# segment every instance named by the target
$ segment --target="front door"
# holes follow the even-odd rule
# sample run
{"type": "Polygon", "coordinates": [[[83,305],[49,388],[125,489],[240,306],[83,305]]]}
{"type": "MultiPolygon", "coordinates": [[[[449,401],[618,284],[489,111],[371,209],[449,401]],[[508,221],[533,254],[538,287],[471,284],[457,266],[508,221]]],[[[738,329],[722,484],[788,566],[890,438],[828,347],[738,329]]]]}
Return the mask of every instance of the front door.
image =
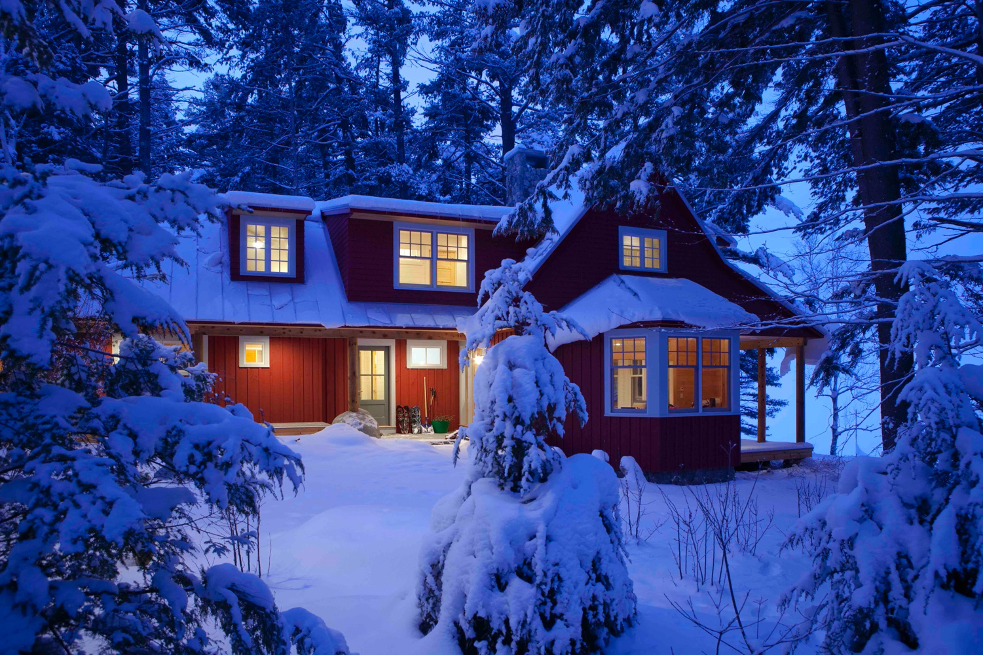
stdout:
{"type": "Polygon", "coordinates": [[[388,392],[390,375],[388,370],[389,346],[367,346],[359,348],[360,381],[360,406],[372,415],[380,426],[390,425],[388,392]]]}

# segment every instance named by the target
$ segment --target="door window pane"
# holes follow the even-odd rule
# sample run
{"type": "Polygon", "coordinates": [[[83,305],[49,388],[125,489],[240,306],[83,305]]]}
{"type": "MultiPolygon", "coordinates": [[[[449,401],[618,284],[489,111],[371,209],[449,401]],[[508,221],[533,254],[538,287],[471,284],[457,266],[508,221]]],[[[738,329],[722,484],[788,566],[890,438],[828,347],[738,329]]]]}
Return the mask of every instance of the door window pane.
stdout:
{"type": "Polygon", "coordinates": [[[612,409],[625,409],[643,410],[646,408],[647,394],[646,367],[646,338],[611,338],[612,374],[612,409]]]}

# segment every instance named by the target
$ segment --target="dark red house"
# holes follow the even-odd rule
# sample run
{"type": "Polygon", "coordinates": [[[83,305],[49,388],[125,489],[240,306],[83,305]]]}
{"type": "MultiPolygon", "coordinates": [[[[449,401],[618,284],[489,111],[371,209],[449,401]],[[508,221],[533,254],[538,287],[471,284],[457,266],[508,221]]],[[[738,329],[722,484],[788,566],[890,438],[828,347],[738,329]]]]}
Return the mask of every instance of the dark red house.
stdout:
{"type": "Polygon", "coordinates": [[[590,418],[583,428],[571,424],[559,446],[569,453],[604,449],[614,461],[632,454],[646,471],[671,477],[689,471],[726,472],[745,461],[803,458],[813,450],[803,439],[803,388],[806,354],[824,341],[822,332],[799,321],[795,309],[724,259],[719,250],[729,239],[708,229],[672,189],[664,195],[658,215],[624,217],[602,208],[584,207],[577,197],[555,203],[554,216],[559,233],[532,244],[493,236],[493,227],[511,208],[455,205],[353,196],[318,203],[308,198],[234,192],[226,194],[233,205],[224,222],[205,226],[200,236],[184,238],[178,250],[190,267],[172,267],[169,282],[156,290],[187,318],[196,352],[220,378],[219,389],[283,432],[307,432],[325,425],[342,411],[360,406],[371,412],[383,427],[394,425],[396,405],[426,406],[430,419],[446,414],[454,427],[471,418],[471,382],[481,357],[463,372],[455,364],[464,339],[459,322],[474,313],[477,288],[485,272],[506,257],[524,261],[533,274],[528,288],[546,308],[568,312],[591,334],[590,342],[559,334],[550,346],[587,399],[590,418]],[[787,442],[765,442],[765,422],[760,422],[759,442],[739,440],[738,351],[759,348],[760,375],[764,375],[764,348],[783,347],[796,354],[797,431],[787,442]]]}

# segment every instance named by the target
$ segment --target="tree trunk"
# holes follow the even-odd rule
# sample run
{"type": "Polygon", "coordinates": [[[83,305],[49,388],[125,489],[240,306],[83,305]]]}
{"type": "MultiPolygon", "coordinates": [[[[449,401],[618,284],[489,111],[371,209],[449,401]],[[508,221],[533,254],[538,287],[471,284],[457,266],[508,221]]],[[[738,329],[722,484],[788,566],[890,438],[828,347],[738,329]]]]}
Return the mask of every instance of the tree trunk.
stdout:
{"type": "Polygon", "coordinates": [[[833,374],[831,381],[830,391],[831,407],[831,444],[829,453],[832,457],[837,455],[840,430],[839,423],[839,374],[833,374]]]}
{"type": "MultiPolygon", "coordinates": [[[[403,166],[406,162],[405,126],[403,118],[402,95],[401,64],[399,54],[399,46],[393,34],[394,39],[390,46],[390,58],[391,80],[393,100],[394,127],[396,138],[396,163],[403,166]]],[[[395,5],[394,0],[388,0],[387,8],[392,11],[395,5]]]]}
{"type": "Polygon", "coordinates": [[[516,128],[515,118],[513,114],[513,90],[511,85],[504,80],[500,79],[499,84],[499,97],[500,105],[499,109],[502,144],[502,154],[504,155],[511,151],[515,146],[516,128]]]}
{"type": "MultiPolygon", "coordinates": [[[[138,74],[139,96],[139,122],[138,145],[139,167],[149,179],[152,175],[151,166],[151,91],[149,45],[150,34],[140,35],[138,46],[138,74]]],[[[138,7],[144,11],[148,11],[147,0],[139,0],[138,7]]]]}
{"type": "MultiPolygon", "coordinates": [[[[895,447],[899,427],[906,421],[908,405],[897,398],[912,365],[911,354],[893,359],[891,349],[891,322],[904,287],[895,280],[898,267],[906,260],[905,229],[901,203],[902,191],[897,167],[885,165],[869,168],[857,173],[858,194],[864,207],[864,219],[872,271],[871,278],[878,301],[876,313],[878,333],[883,453],[895,447]]],[[[835,67],[848,119],[853,165],[859,167],[895,159],[896,148],[888,101],[891,91],[887,58],[883,48],[842,56],[835,67]]],[[[842,47],[852,50],[861,50],[883,41],[881,36],[869,36],[884,32],[884,20],[880,3],[863,0],[848,0],[845,17],[842,3],[827,2],[827,11],[830,18],[832,36],[839,38],[851,37],[842,47]]]]}
{"type": "MultiPolygon", "coordinates": [[[[116,43],[114,55],[115,79],[117,90],[114,102],[116,141],[116,148],[119,160],[118,166],[120,175],[129,175],[133,170],[133,155],[130,125],[129,85],[128,72],[129,66],[128,37],[128,28],[123,20],[116,20],[116,43]]],[[[126,11],[126,0],[116,0],[122,11],[126,11]]]]}

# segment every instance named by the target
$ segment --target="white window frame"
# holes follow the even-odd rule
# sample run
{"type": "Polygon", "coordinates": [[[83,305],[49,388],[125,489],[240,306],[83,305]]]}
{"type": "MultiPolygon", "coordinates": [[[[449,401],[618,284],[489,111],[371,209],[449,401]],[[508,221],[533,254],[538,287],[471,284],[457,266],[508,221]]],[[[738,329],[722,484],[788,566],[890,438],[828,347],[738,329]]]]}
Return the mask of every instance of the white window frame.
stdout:
{"type": "Polygon", "coordinates": [[[475,230],[471,228],[461,228],[452,226],[401,222],[393,222],[393,280],[395,289],[439,291],[444,292],[475,293],[475,263],[476,253],[475,230]],[[418,232],[426,232],[431,234],[431,285],[416,285],[400,283],[399,274],[399,260],[400,230],[408,230],[418,232]],[[468,283],[467,287],[458,287],[442,286],[437,284],[437,233],[464,235],[469,237],[467,269],[468,283]]]}
{"type": "Polygon", "coordinates": [[[407,369],[447,369],[447,340],[407,340],[406,345],[406,362],[407,369]],[[440,355],[441,363],[436,365],[424,364],[426,365],[413,364],[411,355],[413,347],[420,348],[431,348],[440,347],[440,355]]]}
{"type": "Polygon", "coordinates": [[[612,417],[624,416],[665,417],[720,415],[740,415],[739,388],[739,333],[735,331],[707,331],[675,330],[660,328],[633,328],[629,329],[617,329],[604,333],[604,415],[612,417]],[[647,406],[645,410],[633,409],[612,409],[612,396],[611,339],[618,337],[646,337],[646,370],[647,406]],[[697,339],[697,359],[698,363],[695,382],[696,408],[692,410],[670,410],[668,395],[668,337],[692,337],[697,339]],[[703,338],[729,339],[729,408],[702,408],[702,372],[703,338]]]}
{"type": "Polygon", "coordinates": [[[270,354],[270,338],[267,336],[239,336],[239,368],[269,368],[271,359],[270,354]],[[263,361],[256,363],[247,363],[245,359],[245,347],[248,342],[263,344],[263,361]]]}
{"type": "Polygon", "coordinates": [[[240,215],[240,276],[257,276],[275,278],[290,278],[296,276],[297,244],[296,233],[297,221],[292,219],[284,219],[273,217],[246,215],[240,215]],[[265,250],[266,271],[260,272],[247,270],[247,238],[246,233],[248,224],[265,226],[267,230],[267,246],[265,250]],[[270,254],[271,250],[269,247],[270,229],[275,226],[288,228],[289,249],[288,258],[288,272],[270,272],[270,254]]]}
{"type": "Polygon", "coordinates": [[[619,268],[623,270],[650,272],[667,272],[667,251],[666,230],[639,228],[627,226],[619,226],[618,245],[618,254],[619,268]],[[640,238],[640,263],[644,265],[644,238],[651,238],[659,239],[660,267],[648,267],[642,266],[636,267],[624,265],[623,246],[623,240],[625,235],[630,236],[636,236],[640,238]]]}

